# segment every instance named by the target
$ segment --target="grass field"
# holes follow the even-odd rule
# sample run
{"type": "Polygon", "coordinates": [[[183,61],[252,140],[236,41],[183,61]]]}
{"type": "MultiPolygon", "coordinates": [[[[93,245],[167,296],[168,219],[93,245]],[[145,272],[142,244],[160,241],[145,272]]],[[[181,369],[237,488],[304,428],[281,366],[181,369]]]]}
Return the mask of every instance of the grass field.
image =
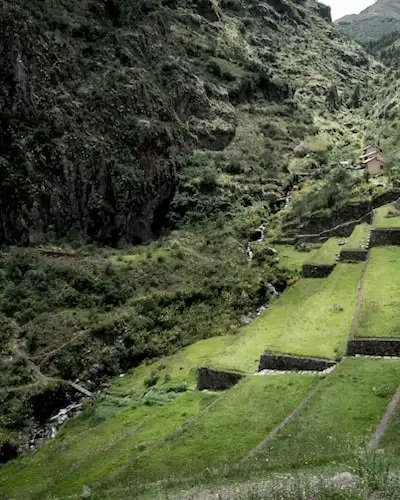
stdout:
{"type": "Polygon", "coordinates": [[[382,417],[385,409],[397,388],[400,378],[400,362],[395,360],[355,359],[350,357],[341,363],[331,375],[321,382],[317,392],[295,421],[290,424],[255,457],[248,463],[249,470],[258,467],[264,470],[290,469],[320,466],[330,463],[343,464],[353,461],[355,454],[359,452],[371,436],[382,417]]]}
{"type": "Polygon", "coordinates": [[[80,493],[84,485],[91,485],[97,481],[104,480],[98,488],[98,496],[92,498],[127,498],[121,493],[107,496],[105,490],[114,485],[123,486],[130,482],[132,492],[150,482],[165,479],[172,475],[179,477],[198,474],[207,475],[210,468],[234,463],[243,457],[281,421],[317,383],[318,378],[310,376],[301,377],[293,375],[272,377],[252,376],[240,383],[236,388],[221,396],[217,403],[187,425],[174,432],[177,428],[219,397],[214,394],[190,392],[164,406],[145,406],[137,409],[127,408],[120,410],[105,422],[96,426],[90,419],[79,418],[69,423],[55,440],[43,447],[40,451],[18,463],[7,465],[0,473],[0,483],[3,491],[17,500],[61,498],[80,493]],[[106,477],[116,471],[110,479],[106,477]]]}
{"type": "Polygon", "coordinates": [[[287,290],[279,300],[274,303],[270,309],[241,331],[234,341],[226,346],[224,354],[216,356],[213,361],[214,366],[233,370],[254,371],[257,367],[261,352],[268,350],[278,352],[332,358],[339,357],[344,354],[358,290],[363,264],[339,264],[327,279],[313,279],[301,280],[287,290]],[[339,306],[342,310],[338,310],[333,306],[339,306]]]}
{"type": "Polygon", "coordinates": [[[361,337],[391,337],[400,338],[400,319],[398,314],[400,305],[400,248],[396,247],[387,247],[383,248],[375,248],[371,250],[370,262],[368,267],[362,304],[356,329],[356,336],[361,337]]]}
{"type": "Polygon", "coordinates": [[[80,417],[67,423],[57,437],[41,448],[38,452],[15,463],[10,463],[0,471],[0,488],[16,499],[50,498],[55,484],[60,485],[55,491],[63,492],[65,488],[71,491],[80,491],[83,485],[90,480],[94,481],[113,471],[132,457],[153,446],[213,402],[219,395],[189,391],[165,405],[144,405],[137,408],[133,405],[119,410],[114,408],[115,414],[109,414],[110,409],[98,403],[95,412],[88,411],[80,417]]]}
{"type": "Polygon", "coordinates": [[[344,354],[358,290],[363,264],[339,264],[327,279],[313,279],[301,280],[286,290],[282,297],[275,301],[268,310],[234,336],[215,337],[198,342],[179,351],[175,354],[147,364],[143,364],[121,379],[117,379],[112,386],[114,393],[122,397],[134,393],[143,393],[150,382],[157,388],[172,389],[181,386],[195,388],[198,367],[203,366],[249,373],[254,373],[258,367],[260,356],[265,350],[303,355],[307,355],[334,359],[344,354]],[[332,306],[336,305],[344,310],[338,311],[332,306]]]}
{"type": "Polygon", "coordinates": [[[346,245],[342,248],[345,250],[351,250],[363,248],[368,244],[369,235],[370,231],[369,224],[363,223],[364,224],[357,225],[351,235],[347,240],[346,245]]]}
{"type": "Polygon", "coordinates": [[[308,263],[318,265],[330,265],[335,263],[337,254],[339,253],[342,247],[338,245],[340,241],[343,241],[343,238],[330,238],[315,252],[307,262],[308,263]]]}
{"type": "Polygon", "coordinates": [[[136,491],[145,485],[162,480],[177,481],[200,475],[205,481],[212,476],[219,475],[243,458],[281,421],[289,414],[315,385],[319,379],[311,376],[301,377],[295,375],[270,377],[256,376],[250,377],[231,390],[209,411],[191,423],[178,435],[173,436],[155,450],[149,450],[138,456],[119,470],[117,474],[101,483],[95,490],[98,494],[95,498],[112,498],[121,499],[125,498],[118,490],[128,486],[130,490],[136,491]],[[109,497],[103,493],[110,487],[118,486],[109,497]]]}
{"type": "Polygon", "coordinates": [[[315,253],[315,249],[309,252],[303,252],[296,250],[295,246],[283,245],[274,245],[274,247],[278,252],[279,260],[279,267],[289,269],[289,270],[300,271],[304,263],[312,259],[315,253]]]}
{"type": "MultiPolygon", "coordinates": [[[[332,374],[321,381],[320,377],[288,375],[248,377],[232,390],[220,394],[187,392],[164,406],[143,406],[139,408],[122,408],[103,422],[95,422],[92,412],[70,422],[56,439],[31,456],[21,461],[3,466],[0,472],[0,487],[4,493],[15,500],[79,499],[84,485],[89,487],[94,500],[125,500],[164,483],[165,491],[176,488],[184,482],[185,488],[191,484],[210,484],[224,477],[252,478],[278,471],[305,470],[317,467],[339,467],[354,463],[355,458],[373,433],[398,385],[400,377],[400,362],[396,360],[349,359],[343,361],[332,374]],[[289,424],[258,453],[235,469],[235,465],[263,440],[276,425],[283,420],[319,382],[317,391],[295,420],[289,424]]],[[[392,436],[396,438],[396,425],[392,429],[392,436]]],[[[398,449],[389,441],[392,452],[398,449]]]]}
{"type": "Polygon", "coordinates": [[[400,228],[400,212],[394,208],[392,204],[389,204],[378,208],[375,210],[374,223],[374,228],[400,228]]]}

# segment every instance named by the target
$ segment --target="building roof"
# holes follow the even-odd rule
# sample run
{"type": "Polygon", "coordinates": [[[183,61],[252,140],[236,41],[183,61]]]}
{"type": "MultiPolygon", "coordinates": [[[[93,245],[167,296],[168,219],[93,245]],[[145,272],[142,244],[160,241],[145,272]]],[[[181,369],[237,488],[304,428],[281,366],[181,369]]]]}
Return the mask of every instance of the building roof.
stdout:
{"type": "Polygon", "coordinates": [[[379,149],[374,150],[376,151],[371,151],[360,156],[360,159],[362,159],[378,153],[380,152],[379,149]]]}
{"type": "Polygon", "coordinates": [[[368,149],[373,148],[377,151],[381,151],[381,148],[378,146],[374,144],[369,144],[369,145],[364,147],[363,150],[364,151],[366,151],[368,149]]]}
{"type": "Polygon", "coordinates": [[[363,164],[367,164],[374,160],[376,160],[383,163],[384,161],[384,159],[381,154],[377,153],[375,153],[365,159],[363,162],[363,164]]]}

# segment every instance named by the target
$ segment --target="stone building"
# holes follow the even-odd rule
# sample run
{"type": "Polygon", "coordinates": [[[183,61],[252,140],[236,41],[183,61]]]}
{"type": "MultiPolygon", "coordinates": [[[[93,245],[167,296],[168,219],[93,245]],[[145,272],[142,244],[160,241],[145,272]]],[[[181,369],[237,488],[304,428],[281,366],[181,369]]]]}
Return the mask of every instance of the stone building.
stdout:
{"type": "Polygon", "coordinates": [[[384,170],[384,157],[380,148],[371,144],[365,147],[364,146],[363,154],[360,158],[362,165],[371,175],[375,175],[382,174],[384,170]]]}

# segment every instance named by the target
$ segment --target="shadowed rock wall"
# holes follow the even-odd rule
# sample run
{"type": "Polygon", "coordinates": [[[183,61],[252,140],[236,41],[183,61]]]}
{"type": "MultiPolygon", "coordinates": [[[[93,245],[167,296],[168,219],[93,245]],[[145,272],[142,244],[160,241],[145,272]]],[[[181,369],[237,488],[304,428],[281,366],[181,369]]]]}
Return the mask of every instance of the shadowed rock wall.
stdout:
{"type": "Polygon", "coordinates": [[[213,390],[223,390],[228,389],[232,387],[238,383],[243,377],[243,375],[236,373],[219,371],[207,368],[199,368],[198,372],[197,381],[197,389],[200,390],[208,389],[213,390]]]}
{"type": "Polygon", "coordinates": [[[335,365],[336,363],[329,360],[309,357],[295,356],[282,354],[278,354],[270,352],[265,352],[260,356],[259,371],[267,369],[274,370],[291,371],[289,370],[314,371],[323,371],[335,365]]]}

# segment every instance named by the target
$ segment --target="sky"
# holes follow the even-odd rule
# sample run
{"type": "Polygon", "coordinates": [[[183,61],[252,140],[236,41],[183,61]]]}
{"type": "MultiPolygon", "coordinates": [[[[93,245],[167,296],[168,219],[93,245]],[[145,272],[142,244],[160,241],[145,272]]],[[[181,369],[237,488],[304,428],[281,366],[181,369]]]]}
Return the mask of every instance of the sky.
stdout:
{"type": "Polygon", "coordinates": [[[374,3],[374,0],[322,0],[322,2],[331,6],[332,10],[332,15],[333,21],[345,15],[350,14],[358,13],[360,12],[370,5],[374,3]]]}

